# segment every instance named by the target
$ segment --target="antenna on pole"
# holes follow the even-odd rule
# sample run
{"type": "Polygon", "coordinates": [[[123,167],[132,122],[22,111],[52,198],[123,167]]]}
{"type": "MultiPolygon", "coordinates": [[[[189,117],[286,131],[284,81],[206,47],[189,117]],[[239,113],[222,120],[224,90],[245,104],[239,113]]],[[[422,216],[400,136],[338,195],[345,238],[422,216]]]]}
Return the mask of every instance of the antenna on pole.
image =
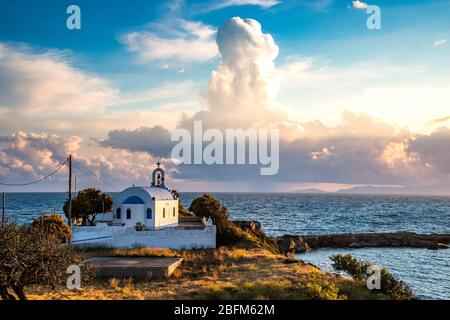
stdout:
{"type": "MultiPolygon", "coordinates": [[[[69,175],[68,184],[69,182],[68,189],[68,224],[71,231],[72,233],[72,155],[69,155],[68,161],[69,169],[69,175]]],[[[68,240],[68,243],[71,243],[71,235],[68,240]]]]}

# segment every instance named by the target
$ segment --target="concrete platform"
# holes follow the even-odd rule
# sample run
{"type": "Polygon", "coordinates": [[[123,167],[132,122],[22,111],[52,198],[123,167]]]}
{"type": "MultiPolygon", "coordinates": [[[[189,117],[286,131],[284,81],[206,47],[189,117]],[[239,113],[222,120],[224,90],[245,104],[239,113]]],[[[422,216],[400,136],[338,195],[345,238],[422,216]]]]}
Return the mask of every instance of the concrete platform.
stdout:
{"type": "Polygon", "coordinates": [[[98,270],[98,276],[106,278],[114,277],[119,278],[127,278],[131,277],[136,279],[159,278],[169,277],[182,262],[183,258],[136,257],[138,258],[128,257],[93,257],[82,262],[82,264],[90,265],[98,270]]]}

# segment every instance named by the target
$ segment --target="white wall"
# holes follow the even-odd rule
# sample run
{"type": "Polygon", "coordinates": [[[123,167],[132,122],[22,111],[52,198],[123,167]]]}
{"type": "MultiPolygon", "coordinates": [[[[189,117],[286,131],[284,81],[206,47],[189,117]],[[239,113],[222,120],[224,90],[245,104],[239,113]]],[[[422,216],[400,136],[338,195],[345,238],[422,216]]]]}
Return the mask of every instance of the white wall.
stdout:
{"type": "Polygon", "coordinates": [[[137,246],[141,247],[158,248],[185,249],[216,248],[216,231],[215,226],[210,226],[200,230],[195,230],[171,228],[166,228],[157,230],[137,232],[134,230],[128,230],[125,232],[117,233],[113,234],[112,241],[112,246],[119,248],[131,248],[137,246]]]}
{"type": "Polygon", "coordinates": [[[183,229],[175,227],[169,227],[157,230],[145,231],[138,232],[132,227],[128,228],[122,227],[109,227],[99,223],[96,227],[73,227],[72,243],[76,245],[97,244],[107,245],[116,248],[131,248],[135,246],[154,248],[187,249],[206,248],[216,248],[216,226],[208,226],[202,229],[183,229]]]}
{"type": "Polygon", "coordinates": [[[155,225],[154,223],[155,228],[158,228],[170,225],[178,225],[178,199],[176,200],[159,200],[155,201],[155,225]],[[173,214],[173,210],[175,207],[175,217],[173,214]],[[164,214],[164,208],[165,210],[165,217],[164,214]]]}
{"type": "Polygon", "coordinates": [[[121,223],[125,223],[125,226],[130,227],[134,227],[138,221],[144,224],[145,224],[147,219],[146,218],[146,210],[147,206],[143,204],[124,204],[122,205],[121,206],[121,217],[120,221],[121,223]],[[127,219],[127,209],[131,209],[131,219],[127,219]]]}

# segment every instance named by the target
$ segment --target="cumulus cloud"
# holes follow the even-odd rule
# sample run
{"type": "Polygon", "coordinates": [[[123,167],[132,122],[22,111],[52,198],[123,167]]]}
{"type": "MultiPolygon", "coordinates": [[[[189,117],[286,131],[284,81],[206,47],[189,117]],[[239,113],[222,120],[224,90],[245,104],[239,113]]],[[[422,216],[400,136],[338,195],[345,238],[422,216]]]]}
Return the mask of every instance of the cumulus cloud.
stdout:
{"type": "Polygon", "coordinates": [[[40,178],[44,175],[54,170],[58,165],[66,160],[66,155],[69,151],[76,153],[79,149],[80,138],[75,136],[65,140],[56,135],[28,133],[20,131],[9,135],[0,136],[0,175],[3,183],[7,180],[21,183],[40,178]]]}
{"type": "Polygon", "coordinates": [[[124,149],[132,151],[136,151],[147,152],[156,156],[168,157],[170,155],[171,147],[171,133],[166,129],[160,126],[156,126],[151,128],[140,128],[132,131],[122,130],[109,131],[107,139],[100,141],[100,144],[104,146],[120,149],[124,149]]]}
{"type": "Polygon", "coordinates": [[[212,75],[206,97],[208,109],[200,112],[191,117],[185,118],[179,126],[189,128],[193,120],[202,120],[207,127],[222,128],[226,127],[235,128],[244,128],[276,122],[281,117],[274,109],[275,103],[274,99],[278,89],[278,73],[274,65],[274,61],[278,55],[279,49],[270,34],[263,33],[261,25],[255,20],[236,17],[227,21],[219,28],[217,36],[217,44],[219,49],[221,60],[219,65],[212,75]]]}
{"type": "MultiPolygon", "coordinates": [[[[66,138],[56,135],[19,132],[0,136],[0,181],[8,183],[26,183],[42,178],[51,172],[66,160],[70,153],[73,157],[73,175],[77,177],[78,189],[94,186],[111,191],[116,191],[132,184],[149,184],[150,176],[156,160],[146,152],[133,152],[125,150],[115,150],[109,153],[103,149],[101,153],[86,156],[82,149],[82,138],[75,136],[66,138]]],[[[67,187],[67,166],[48,180],[55,189],[60,191],[67,187]]],[[[31,186],[32,190],[42,190],[42,184],[31,186]]]]}
{"type": "MultiPolygon", "coordinates": [[[[280,154],[280,172],[274,176],[260,176],[258,166],[226,166],[188,165],[176,166],[170,162],[169,155],[171,148],[170,131],[160,126],[141,128],[133,130],[112,130],[105,139],[97,141],[100,152],[90,152],[95,156],[87,156],[81,152],[82,141],[78,136],[65,139],[55,136],[20,133],[0,138],[2,156],[0,173],[8,177],[18,174],[40,174],[54,165],[69,152],[77,155],[78,162],[89,172],[94,172],[90,178],[93,184],[112,180],[112,184],[138,183],[147,179],[153,165],[153,161],[161,156],[166,158],[166,165],[173,180],[186,182],[205,181],[209,183],[225,182],[229,185],[246,184],[247,189],[264,188],[271,191],[276,183],[316,183],[401,185],[439,183],[449,178],[449,155],[445,147],[449,145],[449,131],[444,127],[429,135],[420,135],[379,120],[365,113],[344,112],[336,125],[326,125],[320,121],[302,122],[294,121],[279,111],[276,96],[279,80],[279,73],[274,64],[279,49],[272,37],[264,32],[256,20],[235,18],[226,22],[217,32],[217,45],[220,55],[220,63],[212,75],[205,97],[205,109],[190,115],[184,115],[177,126],[190,129],[195,120],[203,120],[204,127],[224,128],[277,128],[281,129],[280,154]]],[[[306,86],[311,81],[333,81],[333,70],[319,70],[312,73],[312,78],[300,78],[306,86]]],[[[312,61],[296,60],[295,69],[300,73],[305,70],[311,71],[312,61]]],[[[351,72],[351,77],[365,77],[357,69],[350,71],[342,70],[340,77],[347,77],[346,72],[351,72]]],[[[292,72],[289,76],[294,77],[296,72],[292,72]]],[[[281,73],[287,72],[281,67],[281,73]]]]}
{"type": "Polygon", "coordinates": [[[428,135],[420,135],[413,140],[408,147],[408,152],[419,157],[421,160],[424,166],[435,169],[441,174],[450,175],[450,128],[446,127],[442,127],[428,135]]]}
{"type": "MultiPolygon", "coordinates": [[[[375,77],[381,77],[387,73],[406,72],[383,64],[368,70],[366,66],[355,66],[349,69],[314,68],[313,60],[297,59],[277,70],[274,65],[279,49],[270,35],[263,32],[260,24],[256,20],[236,18],[229,19],[218,31],[217,40],[221,61],[212,75],[205,97],[207,108],[190,116],[185,115],[177,126],[192,129],[193,120],[203,120],[203,126],[221,129],[230,128],[277,128],[281,129],[280,170],[276,176],[260,177],[258,168],[250,166],[226,166],[186,165],[177,166],[173,173],[174,178],[189,181],[194,180],[249,183],[261,187],[266,183],[268,189],[275,183],[296,183],[301,182],[359,184],[419,184],[429,182],[430,177],[439,177],[443,172],[439,164],[444,161],[440,159],[424,161],[424,155],[419,151],[418,143],[424,137],[376,119],[364,113],[344,112],[340,122],[333,126],[327,126],[318,121],[300,123],[291,120],[277,109],[278,104],[275,98],[280,74],[299,87],[337,79],[358,80],[375,77]]],[[[162,134],[154,132],[155,128],[142,128],[135,131],[122,131],[111,134],[103,143],[108,146],[148,152],[154,156],[158,153],[166,156],[167,150],[159,142],[147,143],[162,134]]],[[[165,141],[170,133],[165,131],[157,141],[165,141]]]]}
{"type": "Polygon", "coordinates": [[[101,109],[111,104],[117,98],[117,91],[104,79],[87,73],[73,67],[65,61],[65,52],[48,51],[41,54],[31,53],[27,48],[13,47],[0,43],[0,109],[13,109],[14,114],[23,114],[31,116],[63,112],[70,114],[83,112],[92,108],[101,109]]]}
{"type": "MultiPolygon", "coordinates": [[[[167,113],[175,112],[176,108],[189,107],[198,100],[192,81],[166,82],[151,90],[142,89],[125,92],[106,79],[82,69],[75,67],[76,57],[67,51],[45,50],[30,46],[0,43],[0,123],[1,121],[0,133],[7,133],[19,129],[37,132],[47,131],[68,135],[83,133],[91,135],[101,135],[114,128],[134,128],[141,125],[151,125],[159,123],[162,119],[167,118],[167,113]],[[153,106],[151,110],[134,109],[133,106],[145,104],[153,106]],[[166,103],[169,98],[172,103],[166,103]]],[[[176,116],[172,122],[166,120],[165,124],[174,127],[176,120],[176,116]]]]}
{"type": "Polygon", "coordinates": [[[360,9],[366,9],[368,8],[368,4],[359,0],[354,0],[356,1],[352,1],[353,8],[360,9]]]}
{"type": "Polygon", "coordinates": [[[164,36],[157,33],[143,30],[125,34],[120,37],[120,41],[127,46],[128,50],[137,54],[140,61],[145,62],[159,60],[172,60],[184,62],[200,62],[209,60],[217,56],[218,52],[214,38],[217,30],[213,27],[199,22],[176,19],[176,25],[177,29],[175,31],[168,27],[163,29],[164,36]]]}

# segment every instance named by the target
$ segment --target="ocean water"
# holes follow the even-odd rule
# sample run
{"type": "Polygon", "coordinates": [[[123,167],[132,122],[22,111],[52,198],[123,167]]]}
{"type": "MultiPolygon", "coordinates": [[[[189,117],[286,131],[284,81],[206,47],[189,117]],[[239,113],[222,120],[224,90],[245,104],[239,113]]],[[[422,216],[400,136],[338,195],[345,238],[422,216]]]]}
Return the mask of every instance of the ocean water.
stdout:
{"type": "MultiPolygon", "coordinates": [[[[270,235],[295,234],[322,234],[356,232],[412,231],[420,233],[450,233],[450,197],[415,196],[308,194],[228,193],[213,193],[228,209],[231,219],[242,220],[259,220],[265,232],[270,235]]],[[[427,299],[450,299],[450,249],[435,251],[423,249],[397,248],[369,248],[367,249],[324,249],[298,255],[300,259],[314,264],[326,270],[332,270],[330,256],[337,253],[350,253],[357,257],[388,268],[391,272],[410,285],[417,296],[427,299]]],[[[55,211],[61,213],[61,209],[67,197],[66,193],[9,193],[7,197],[7,215],[20,223],[27,223],[40,214],[55,211]]],[[[194,198],[201,195],[200,193],[182,193],[181,198],[187,208],[194,198]]]]}

